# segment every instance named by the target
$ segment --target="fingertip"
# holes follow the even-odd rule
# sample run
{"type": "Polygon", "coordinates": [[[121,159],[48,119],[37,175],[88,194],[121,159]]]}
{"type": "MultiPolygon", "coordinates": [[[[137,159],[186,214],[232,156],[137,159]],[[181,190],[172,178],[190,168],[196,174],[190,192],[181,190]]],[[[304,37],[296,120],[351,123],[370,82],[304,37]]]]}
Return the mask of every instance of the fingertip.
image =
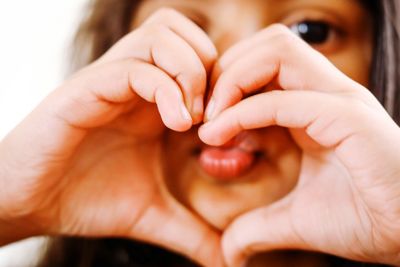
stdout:
{"type": "Polygon", "coordinates": [[[226,266],[223,254],[221,247],[221,241],[220,234],[210,229],[210,235],[206,242],[208,244],[203,244],[199,247],[198,254],[198,262],[201,263],[205,264],[205,266],[226,267],[226,266]]]}
{"type": "Polygon", "coordinates": [[[208,266],[223,267],[223,255],[221,247],[221,236],[219,232],[189,211],[179,203],[174,203],[175,199],[169,207],[173,213],[172,219],[168,220],[167,227],[164,232],[171,236],[163,240],[168,241],[168,245],[175,245],[177,251],[198,263],[202,266],[208,266]],[[178,229],[179,235],[174,234],[178,229]]]}
{"type": "Polygon", "coordinates": [[[173,120],[173,123],[170,123],[171,128],[170,126],[169,128],[176,131],[181,132],[189,130],[193,124],[193,120],[189,112],[184,104],[182,103],[180,106],[180,115],[181,117],[179,119],[173,120]]]}
{"type": "Polygon", "coordinates": [[[213,43],[208,37],[207,34],[204,33],[205,41],[204,50],[204,54],[200,56],[203,63],[205,69],[208,74],[212,71],[216,61],[217,61],[218,57],[218,51],[214,44],[213,43]]]}
{"type": "Polygon", "coordinates": [[[184,104],[181,104],[180,107],[180,111],[181,119],[186,122],[192,122],[192,118],[189,112],[184,104]]]}
{"type": "Polygon", "coordinates": [[[181,94],[179,90],[169,90],[164,88],[156,91],[155,96],[155,101],[157,105],[161,118],[165,126],[170,129],[176,131],[181,132],[189,130],[193,124],[193,121],[191,115],[186,107],[181,94]]]}
{"type": "Polygon", "coordinates": [[[197,116],[197,117],[193,119],[193,125],[198,125],[202,123],[203,121],[203,117],[204,116],[201,115],[197,116]]]}
{"type": "Polygon", "coordinates": [[[166,127],[174,131],[181,132],[187,131],[188,130],[192,127],[193,123],[192,119],[189,113],[186,108],[183,104],[181,105],[180,106],[179,110],[175,111],[171,110],[167,110],[166,108],[159,104],[159,107],[158,105],[160,115],[163,122],[166,127]]]}
{"type": "Polygon", "coordinates": [[[191,121],[190,123],[189,123],[185,121],[183,122],[173,121],[173,122],[166,120],[163,119],[163,121],[166,127],[174,131],[179,132],[184,132],[190,129],[192,125],[191,121]]]}
{"type": "Polygon", "coordinates": [[[208,132],[208,128],[210,127],[210,122],[207,122],[205,123],[199,127],[198,131],[198,135],[201,141],[209,145],[212,145],[212,140],[210,140],[208,132]]]}
{"type": "Polygon", "coordinates": [[[214,97],[211,97],[210,101],[208,103],[207,107],[205,111],[205,115],[204,118],[205,122],[207,122],[211,120],[215,117],[215,111],[216,101],[214,97]]]}
{"type": "Polygon", "coordinates": [[[228,234],[224,234],[221,239],[221,244],[224,261],[229,267],[243,267],[247,266],[247,261],[245,255],[240,252],[244,251],[242,249],[238,247],[238,242],[237,240],[233,240],[232,235],[232,233],[228,234]]]}
{"type": "Polygon", "coordinates": [[[203,96],[197,96],[194,100],[192,105],[191,112],[192,116],[193,124],[199,124],[203,119],[203,111],[204,107],[203,100],[203,96]]]}
{"type": "Polygon", "coordinates": [[[222,138],[221,134],[216,133],[214,129],[213,128],[213,123],[214,122],[210,121],[199,127],[198,132],[199,138],[205,143],[212,146],[219,146],[224,144],[227,140],[224,140],[224,138],[222,138]]]}

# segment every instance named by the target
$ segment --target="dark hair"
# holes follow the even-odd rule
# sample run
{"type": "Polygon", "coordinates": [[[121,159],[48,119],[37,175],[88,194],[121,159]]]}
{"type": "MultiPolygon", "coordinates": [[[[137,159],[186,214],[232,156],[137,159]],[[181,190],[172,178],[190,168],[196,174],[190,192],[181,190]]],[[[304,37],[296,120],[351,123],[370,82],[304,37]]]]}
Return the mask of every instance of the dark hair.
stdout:
{"type": "Polygon", "coordinates": [[[375,34],[374,35],[374,52],[372,66],[370,74],[370,89],[392,117],[399,125],[400,121],[400,44],[399,40],[400,20],[400,2],[389,0],[364,0],[366,6],[369,10],[374,19],[375,34]]]}
{"type": "MultiPolygon", "coordinates": [[[[98,239],[65,237],[53,239],[49,246],[45,256],[38,267],[68,267],[72,266],[79,267],[101,267],[109,266],[122,267],[197,266],[181,256],[154,246],[130,240],[106,238],[98,239]]],[[[400,58],[399,31],[400,7],[400,1],[386,0],[360,0],[369,11],[374,20],[374,39],[373,60],[370,73],[370,89],[398,124],[400,120],[400,58]]],[[[93,61],[102,55],[119,39],[129,32],[132,19],[140,0],[91,0],[89,8],[89,12],[84,22],[76,35],[75,46],[77,52],[78,66],[93,61]]],[[[368,264],[355,263],[335,257],[327,256],[330,266],[380,266],[368,264]]]]}

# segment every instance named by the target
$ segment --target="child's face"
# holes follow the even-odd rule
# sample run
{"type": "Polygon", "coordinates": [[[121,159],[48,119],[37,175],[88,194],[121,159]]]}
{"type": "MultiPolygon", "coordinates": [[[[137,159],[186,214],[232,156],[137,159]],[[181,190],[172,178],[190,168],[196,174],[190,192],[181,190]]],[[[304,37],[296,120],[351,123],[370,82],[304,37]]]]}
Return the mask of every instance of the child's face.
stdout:
{"type": "MultiPolygon", "coordinates": [[[[372,50],[372,24],[367,11],[363,9],[361,1],[351,0],[189,0],[147,0],[142,3],[135,17],[134,25],[138,25],[148,16],[161,7],[171,7],[179,11],[194,21],[206,31],[221,55],[231,46],[273,23],[283,23],[295,29],[311,29],[302,36],[346,74],[367,87],[372,50]],[[310,21],[319,23],[310,25],[310,21]]],[[[197,127],[185,133],[167,132],[165,140],[165,154],[167,181],[170,189],[177,199],[192,209],[210,223],[221,229],[225,228],[230,221],[238,215],[254,208],[268,204],[286,195],[296,184],[301,161],[301,152],[292,140],[287,130],[279,127],[271,127],[251,132],[257,140],[259,149],[259,159],[244,176],[227,183],[218,183],[205,173],[198,161],[199,154],[203,148],[197,134],[197,127]]]]}

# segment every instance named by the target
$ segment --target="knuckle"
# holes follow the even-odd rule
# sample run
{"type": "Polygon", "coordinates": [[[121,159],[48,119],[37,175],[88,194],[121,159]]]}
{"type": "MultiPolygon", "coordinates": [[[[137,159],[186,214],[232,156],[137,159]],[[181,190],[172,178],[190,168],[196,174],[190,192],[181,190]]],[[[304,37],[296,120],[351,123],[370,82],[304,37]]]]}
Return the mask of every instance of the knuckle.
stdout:
{"type": "Polygon", "coordinates": [[[283,24],[279,23],[275,23],[271,25],[267,28],[272,32],[278,34],[289,34],[293,33],[289,30],[289,28],[283,24]]]}
{"type": "Polygon", "coordinates": [[[164,35],[168,28],[166,25],[160,24],[148,24],[143,30],[143,35],[151,37],[157,37],[164,35]]]}
{"type": "Polygon", "coordinates": [[[349,102],[351,106],[352,111],[351,113],[355,114],[358,116],[364,116],[368,111],[368,106],[361,100],[356,98],[352,98],[349,102]]]}
{"type": "Polygon", "coordinates": [[[353,99],[359,100],[371,106],[372,107],[376,107],[379,105],[380,105],[376,99],[371,91],[364,87],[360,85],[359,85],[353,90],[349,90],[350,97],[355,98],[353,99]]]}
{"type": "Polygon", "coordinates": [[[204,52],[204,65],[206,69],[211,71],[213,66],[217,60],[218,58],[218,54],[216,49],[214,48],[216,47],[212,47],[212,48],[204,52]]]}
{"type": "Polygon", "coordinates": [[[207,78],[207,74],[205,69],[204,66],[200,65],[198,66],[193,70],[191,76],[192,74],[193,79],[206,80],[207,78]]]}
{"type": "Polygon", "coordinates": [[[222,56],[222,58],[217,58],[213,67],[213,75],[216,77],[214,78],[221,76],[227,70],[231,63],[232,62],[228,62],[225,60],[227,59],[222,56]]]}
{"type": "Polygon", "coordinates": [[[354,97],[348,98],[347,99],[343,104],[343,108],[340,109],[345,112],[342,114],[348,118],[350,122],[359,122],[359,123],[368,125],[369,124],[369,120],[371,119],[369,114],[371,114],[370,109],[366,103],[360,99],[354,97]]]}
{"type": "Polygon", "coordinates": [[[165,23],[172,19],[174,19],[177,17],[184,16],[173,8],[165,7],[163,7],[159,9],[148,19],[148,22],[159,23],[165,23]]]}
{"type": "Polygon", "coordinates": [[[287,48],[293,47],[297,42],[297,36],[296,36],[292,33],[290,31],[288,32],[282,32],[278,33],[276,38],[282,50],[282,47],[287,48]]]}
{"type": "Polygon", "coordinates": [[[289,49],[289,50],[297,46],[301,43],[301,39],[295,34],[286,26],[282,24],[277,23],[270,26],[272,33],[273,31],[274,39],[278,45],[280,50],[285,51],[287,51],[284,49],[289,49]]]}
{"type": "Polygon", "coordinates": [[[293,58],[298,58],[300,53],[300,52],[304,53],[304,46],[303,48],[297,39],[297,36],[296,36],[291,33],[281,33],[275,37],[274,43],[275,43],[274,49],[276,49],[276,53],[280,56],[282,62],[292,62],[293,58]]]}
{"type": "Polygon", "coordinates": [[[168,43],[171,37],[171,33],[172,33],[170,29],[167,25],[161,24],[149,24],[142,28],[141,31],[139,38],[141,39],[142,43],[154,48],[154,46],[158,47],[162,47],[164,43],[168,43]]]}
{"type": "Polygon", "coordinates": [[[181,73],[177,75],[176,79],[184,88],[184,89],[197,92],[203,91],[205,88],[207,77],[206,71],[205,71],[204,67],[200,66],[196,68],[193,68],[193,70],[181,72],[181,73]]]}

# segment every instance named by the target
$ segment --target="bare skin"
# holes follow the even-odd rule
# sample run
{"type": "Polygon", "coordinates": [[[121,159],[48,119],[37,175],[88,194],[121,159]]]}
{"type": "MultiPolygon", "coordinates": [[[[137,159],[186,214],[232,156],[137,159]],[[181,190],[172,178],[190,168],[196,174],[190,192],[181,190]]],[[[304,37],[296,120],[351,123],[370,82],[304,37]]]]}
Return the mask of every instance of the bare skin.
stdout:
{"type": "MultiPolygon", "coordinates": [[[[329,26],[328,38],[319,43],[312,43],[313,47],[322,53],[344,73],[367,87],[369,76],[369,68],[372,50],[371,43],[371,30],[367,27],[371,23],[367,18],[367,12],[355,1],[277,1],[273,0],[263,1],[196,1],[174,0],[162,1],[144,1],[135,15],[135,19],[132,23],[133,27],[137,26],[155,10],[165,6],[172,7],[186,15],[204,29],[214,44],[220,55],[210,80],[214,85],[221,71],[237,59],[245,56],[252,48],[265,45],[263,28],[276,22],[283,23],[290,27],[307,20],[321,21],[329,26]],[[266,11],[260,14],[260,10],[266,11]]],[[[252,131],[257,137],[263,154],[267,159],[243,177],[240,182],[221,185],[203,172],[199,166],[196,154],[192,152],[200,149],[202,143],[197,134],[197,128],[193,127],[190,131],[181,133],[167,130],[164,148],[167,183],[171,191],[178,200],[193,209],[215,227],[222,230],[236,217],[243,212],[271,203],[281,198],[293,189],[297,182],[301,158],[301,153],[298,146],[292,139],[287,129],[280,127],[268,127],[252,131]]],[[[222,90],[230,94],[234,88],[225,88],[222,90]]],[[[276,85],[268,85],[270,89],[276,85]]]]}
{"type": "Polygon", "coordinates": [[[216,57],[216,50],[207,37],[194,23],[172,10],[161,10],[140,27],[119,42],[99,60],[77,73],[51,94],[15,129],[0,144],[1,165],[0,228],[1,244],[5,244],[27,236],[38,235],[120,236],[151,242],[179,252],[206,266],[220,266],[222,262],[219,246],[219,233],[176,201],[165,188],[163,174],[161,170],[161,140],[166,127],[179,131],[189,130],[194,121],[202,117],[203,107],[194,105],[196,97],[205,94],[206,74],[216,57]],[[160,47],[159,39],[165,40],[160,47]],[[172,57],[175,64],[170,64],[172,57]]]}
{"type": "MultiPolygon", "coordinates": [[[[207,32],[221,54],[211,79],[214,86],[214,97],[221,98],[226,106],[216,108],[217,112],[239,101],[241,93],[234,89],[241,88],[247,90],[243,95],[253,94],[265,86],[270,90],[283,87],[279,83],[270,81],[254,82],[256,75],[278,75],[266,59],[265,50],[272,49],[278,55],[276,61],[286,50],[286,45],[276,49],[268,43],[271,39],[270,29],[263,30],[264,26],[277,22],[284,23],[289,26],[307,19],[313,19],[326,22],[333,28],[329,39],[319,44],[312,44],[314,48],[320,52],[345,74],[364,86],[368,86],[369,68],[372,50],[371,45],[372,34],[368,26],[370,22],[365,19],[367,12],[355,1],[230,1],[228,5],[227,1],[172,1],[146,1],[140,9],[134,25],[138,24],[140,20],[161,6],[170,6],[182,12],[193,20],[207,32]],[[230,76],[223,73],[234,66],[239,69],[230,76]],[[338,31],[344,29],[349,30],[344,37],[338,31]],[[246,62],[246,67],[240,68],[236,66],[246,62]],[[238,81],[238,77],[252,77],[247,80],[243,79],[238,81]],[[250,90],[247,85],[253,83],[250,90]],[[261,15],[259,10],[266,10],[261,15]],[[253,57],[248,56],[254,51],[253,57]]],[[[287,127],[267,126],[254,130],[261,141],[262,152],[269,157],[238,182],[221,184],[216,182],[200,169],[195,151],[201,148],[202,141],[197,137],[197,127],[185,133],[168,132],[164,151],[166,160],[167,180],[170,190],[178,200],[195,211],[211,224],[220,229],[224,230],[240,215],[246,212],[275,202],[288,194],[297,184],[302,166],[305,159],[303,152],[294,130],[289,131],[287,127]]],[[[309,83],[309,79],[315,79],[316,74],[310,70],[301,77],[295,77],[299,82],[296,86],[309,83]]],[[[258,225],[247,225],[237,229],[234,234],[242,238],[240,232],[246,233],[246,229],[257,229],[258,225]]],[[[308,55],[304,49],[298,49],[299,55],[291,55],[295,61],[303,54],[308,55]]],[[[327,63],[315,61],[315,68],[328,68],[327,63]]],[[[272,262],[263,257],[262,262],[271,266],[272,262]]],[[[280,264],[284,265],[288,257],[282,256],[280,264]]],[[[260,252],[262,249],[254,251],[245,246],[244,251],[260,252]]],[[[226,241],[230,250],[229,242],[234,247],[235,242],[226,241]]],[[[254,113],[254,109],[249,109],[249,116],[254,113]]],[[[327,86],[321,80],[321,88],[327,86]]],[[[220,135],[213,132],[214,139],[220,135]]],[[[311,64],[308,60],[301,64],[311,64]]],[[[261,101],[257,106],[265,106],[261,101]]],[[[308,139],[307,143],[315,144],[308,139]]],[[[261,115],[263,110],[257,110],[261,115]]],[[[274,262],[278,267],[280,262],[274,262]]],[[[300,63],[297,68],[302,69],[300,63]]]]}
{"type": "MultiPolygon", "coordinates": [[[[359,21],[345,24],[355,31],[346,41],[317,47],[326,57],[317,52],[282,25],[247,25],[227,38],[218,34],[217,27],[207,35],[191,21],[173,10],[164,9],[157,12],[114,46],[100,59],[74,75],[50,95],[17,127],[0,144],[0,241],[5,244],[33,235],[121,236],[155,243],[183,254],[205,266],[223,266],[222,253],[228,266],[238,266],[255,253],[284,248],[315,250],[352,259],[398,264],[399,204],[399,171],[400,130],[365,87],[368,75],[371,47],[367,36],[355,34],[359,21]],[[166,140],[173,140],[176,131],[184,132],[203,119],[208,122],[200,127],[198,134],[203,142],[219,146],[244,129],[260,129],[261,137],[271,137],[273,132],[269,127],[277,125],[276,139],[282,138],[282,151],[288,151],[295,170],[283,177],[288,185],[266,193],[274,195],[271,199],[261,199],[235,210],[228,206],[221,215],[208,216],[201,203],[212,195],[192,198],[193,189],[218,194],[218,186],[212,192],[208,183],[169,193],[175,179],[178,190],[190,165],[180,162],[181,170],[165,170],[166,140]],[[211,80],[213,105],[205,106],[200,100],[208,93],[206,85],[211,80]],[[357,41],[364,43],[363,49],[356,45],[357,41]],[[220,232],[215,229],[223,230],[221,247],[220,232]],[[256,95],[244,99],[247,93],[256,95]]],[[[222,193],[233,189],[241,195],[239,186],[221,186],[222,193]]],[[[247,14],[240,7],[229,9],[236,14],[247,14]]],[[[192,131],[183,140],[196,143],[192,131]]],[[[352,1],[354,10],[349,17],[356,18],[357,5],[352,1]]],[[[248,187],[244,195],[254,193],[256,187],[248,187]]],[[[340,1],[335,8],[352,6],[340,1]]],[[[271,147],[265,142],[265,150],[270,151],[271,147]]],[[[198,181],[203,177],[192,177],[198,181]]]]}
{"type": "Polygon", "coordinates": [[[273,204],[249,212],[234,220],[224,233],[223,242],[225,256],[230,266],[240,266],[249,255],[256,252],[287,248],[320,251],[362,261],[375,261],[378,256],[383,263],[398,264],[400,243],[397,238],[400,228],[397,222],[399,218],[398,194],[400,169],[398,155],[400,129],[368,90],[343,74],[321,55],[311,48],[285,28],[278,25],[269,28],[263,33],[268,48],[257,49],[226,67],[218,79],[213,95],[216,103],[212,117],[199,129],[199,135],[204,142],[214,145],[222,144],[241,131],[277,125],[288,128],[294,140],[301,150],[301,162],[298,185],[288,195],[273,204]],[[223,88],[239,88],[246,94],[269,83],[273,78],[281,89],[264,92],[240,101],[235,94],[227,94],[223,88]],[[314,79],[306,79],[312,75],[314,79]],[[382,157],[386,160],[376,160],[382,157]]]}

